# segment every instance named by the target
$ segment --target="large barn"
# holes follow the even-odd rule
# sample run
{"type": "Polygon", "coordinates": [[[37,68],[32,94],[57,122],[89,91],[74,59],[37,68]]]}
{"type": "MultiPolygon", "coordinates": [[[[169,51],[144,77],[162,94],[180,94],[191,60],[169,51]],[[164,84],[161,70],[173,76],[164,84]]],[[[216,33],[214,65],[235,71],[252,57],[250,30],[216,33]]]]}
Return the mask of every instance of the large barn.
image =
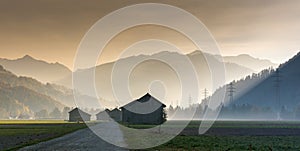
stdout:
{"type": "Polygon", "coordinates": [[[91,115],[83,111],[78,108],[76,108],[72,110],[69,112],[69,122],[79,122],[90,121],[91,115]]]}
{"type": "Polygon", "coordinates": [[[166,105],[162,103],[148,93],[136,100],[123,106],[120,108],[122,112],[122,122],[130,124],[154,124],[154,125],[158,124],[162,124],[166,119],[166,115],[163,109],[167,106],[166,105]]]}

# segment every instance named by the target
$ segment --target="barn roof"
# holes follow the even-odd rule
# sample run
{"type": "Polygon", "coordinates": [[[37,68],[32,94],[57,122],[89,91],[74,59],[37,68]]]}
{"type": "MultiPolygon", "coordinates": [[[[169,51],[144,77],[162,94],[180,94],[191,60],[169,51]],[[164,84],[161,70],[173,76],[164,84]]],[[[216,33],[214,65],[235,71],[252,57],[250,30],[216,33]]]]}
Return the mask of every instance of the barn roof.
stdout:
{"type": "Polygon", "coordinates": [[[143,113],[145,114],[153,112],[154,110],[159,108],[162,107],[166,107],[166,105],[159,101],[159,100],[152,96],[148,93],[146,94],[140,98],[129,103],[119,108],[129,110],[133,112],[143,113]]]}
{"type": "Polygon", "coordinates": [[[122,112],[117,108],[116,108],[112,110],[106,109],[102,111],[101,111],[95,115],[101,115],[99,114],[105,113],[118,112],[122,112]]]}
{"type": "Polygon", "coordinates": [[[96,116],[104,113],[109,113],[111,111],[108,109],[104,109],[106,110],[103,110],[97,113],[96,116]]]}
{"type": "Polygon", "coordinates": [[[109,112],[122,112],[117,108],[114,109],[109,112]]]}
{"type": "Polygon", "coordinates": [[[69,114],[71,114],[75,112],[79,112],[80,115],[84,114],[90,116],[91,116],[91,115],[83,111],[76,107],[77,108],[72,109],[74,110],[69,111],[69,114]]]}

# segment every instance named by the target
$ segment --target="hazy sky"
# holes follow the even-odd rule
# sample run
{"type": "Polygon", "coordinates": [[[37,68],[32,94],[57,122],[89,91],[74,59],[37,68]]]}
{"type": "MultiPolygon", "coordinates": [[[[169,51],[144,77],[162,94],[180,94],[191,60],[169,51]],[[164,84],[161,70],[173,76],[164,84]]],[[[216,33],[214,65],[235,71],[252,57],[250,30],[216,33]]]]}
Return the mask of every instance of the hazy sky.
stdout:
{"type": "MultiPolygon", "coordinates": [[[[286,1],[278,0],[161,0],[157,1],[149,0],[110,0],[102,1],[91,0],[87,1],[81,0],[28,0],[24,1],[16,0],[1,0],[0,3],[0,58],[18,58],[28,54],[36,58],[52,62],[59,62],[66,65],[71,68],[78,44],[87,30],[98,20],[105,15],[119,8],[139,2],[159,2],[174,5],[188,11],[199,18],[208,28],[216,39],[220,46],[222,55],[235,55],[244,53],[261,58],[267,58],[275,62],[283,62],[297,53],[300,47],[300,0],[290,0],[286,1]]],[[[167,40],[183,47],[187,52],[193,49],[185,38],[169,30],[163,29],[160,27],[140,27],[135,29],[130,29],[120,34],[108,47],[103,62],[113,60],[117,50],[137,40],[151,38],[160,38],[159,33],[167,40]]],[[[181,18],[172,17],[179,21],[181,18]]]]}

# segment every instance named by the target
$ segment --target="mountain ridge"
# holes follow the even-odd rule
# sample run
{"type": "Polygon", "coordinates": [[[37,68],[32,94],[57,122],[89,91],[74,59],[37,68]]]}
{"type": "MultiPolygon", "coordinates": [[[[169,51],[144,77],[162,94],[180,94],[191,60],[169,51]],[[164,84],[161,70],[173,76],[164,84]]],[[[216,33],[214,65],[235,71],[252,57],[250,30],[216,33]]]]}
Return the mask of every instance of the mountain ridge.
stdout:
{"type": "Polygon", "coordinates": [[[49,63],[45,61],[36,59],[28,55],[24,55],[23,57],[15,59],[10,59],[0,58],[0,65],[17,75],[21,76],[25,76],[34,78],[44,83],[51,82],[58,80],[71,73],[71,70],[65,66],[57,62],[55,63],[49,63]]]}
{"type": "MultiPolygon", "coordinates": [[[[299,87],[300,83],[300,77],[299,79],[300,72],[299,68],[300,64],[300,52],[284,63],[280,64],[277,69],[268,69],[263,71],[258,74],[254,74],[238,81],[233,81],[232,83],[236,91],[234,95],[235,96],[234,100],[230,103],[228,95],[225,100],[224,106],[226,111],[233,110],[229,117],[233,118],[237,117],[241,119],[246,118],[250,118],[254,119],[256,118],[263,119],[261,118],[270,119],[294,119],[300,117],[295,117],[295,112],[299,112],[300,102],[300,91],[299,87]],[[244,112],[236,111],[238,107],[244,110],[244,112]],[[248,109],[249,114],[244,114],[245,110],[248,109]],[[253,111],[256,111],[256,113],[261,112],[260,114],[254,114],[253,111]]],[[[229,87],[231,87],[228,85],[222,87],[223,90],[229,87]]]]}
{"type": "Polygon", "coordinates": [[[271,67],[275,68],[278,67],[278,64],[274,63],[269,60],[265,59],[262,59],[256,58],[248,54],[240,54],[236,56],[224,56],[223,58],[225,62],[229,62],[236,63],[251,69],[257,72],[259,72],[263,70],[264,69],[271,67]]]}
{"type": "Polygon", "coordinates": [[[46,97],[50,97],[52,101],[56,101],[62,104],[63,106],[74,107],[76,106],[76,103],[80,104],[84,104],[85,101],[89,101],[93,103],[92,106],[83,106],[90,108],[100,106],[96,103],[98,102],[96,98],[94,98],[84,95],[82,95],[78,93],[74,94],[73,90],[57,85],[48,83],[46,84],[40,82],[33,78],[29,77],[22,76],[18,76],[11,72],[7,70],[0,65],[0,83],[7,85],[8,85],[12,88],[19,87],[24,87],[29,90],[31,90],[37,93],[46,97]],[[75,102],[74,97],[74,96],[75,95],[80,99],[75,102]]]}
{"type": "MultiPolygon", "coordinates": [[[[166,82],[169,86],[168,88],[174,89],[178,87],[173,84],[178,80],[176,76],[172,76],[172,72],[166,64],[158,61],[154,58],[161,59],[165,58],[170,61],[169,64],[175,67],[179,67],[183,65],[182,59],[183,57],[190,60],[192,64],[196,67],[195,70],[198,75],[210,75],[210,70],[207,65],[206,56],[210,60],[213,65],[221,63],[217,60],[215,55],[205,54],[201,52],[191,55],[180,54],[176,52],[169,52],[165,51],[163,52],[157,53],[150,55],[145,55],[131,56],[126,58],[122,58],[114,62],[107,63],[99,65],[93,68],[83,69],[78,70],[74,73],[81,75],[86,78],[84,74],[91,74],[95,68],[96,88],[99,93],[98,94],[104,98],[110,100],[115,100],[111,91],[112,87],[111,79],[113,68],[116,63],[121,66],[120,71],[116,71],[122,75],[124,70],[136,62],[143,62],[133,69],[131,74],[129,78],[130,86],[133,90],[132,91],[136,97],[146,93],[148,90],[147,86],[154,80],[159,79],[166,82]],[[144,59],[148,61],[144,61],[144,59]]],[[[233,63],[225,63],[227,77],[230,77],[226,80],[230,81],[234,79],[238,79],[246,75],[253,73],[254,71],[252,70],[233,63]]],[[[72,82],[72,75],[70,75],[61,80],[55,83],[69,87],[70,87],[72,82]]],[[[78,92],[89,95],[89,91],[94,91],[89,89],[85,81],[78,92]]],[[[202,77],[199,82],[202,86],[204,85],[208,87],[211,78],[200,76],[202,77]]]]}
{"type": "Polygon", "coordinates": [[[24,86],[25,85],[17,84],[20,77],[18,77],[11,72],[10,72],[6,70],[1,66],[0,67],[0,118],[16,118],[16,117],[20,118],[20,116],[23,118],[27,118],[34,117],[34,113],[44,109],[50,111],[56,108],[62,109],[65,106],[56,100],[44,94],[34,91],[34,90],[24,86]]]}

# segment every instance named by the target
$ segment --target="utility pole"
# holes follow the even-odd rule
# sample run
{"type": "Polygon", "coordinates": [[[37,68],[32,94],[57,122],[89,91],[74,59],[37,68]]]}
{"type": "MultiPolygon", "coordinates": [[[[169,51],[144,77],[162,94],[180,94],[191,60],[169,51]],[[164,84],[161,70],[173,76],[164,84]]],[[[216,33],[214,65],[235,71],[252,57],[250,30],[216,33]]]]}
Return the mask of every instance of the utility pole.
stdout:
{"type": "Polygon", "coordinates": [[[189,107],[191,107],[192,103],[192,99],[191,95],[189,95],[188,104],[189,102],[189,107]]]}
{"type": "Polygon", "coordinates": [[[207,100],[208,94],[209,94],[207,89],[205,88],[203,93],[204,95],[204,100],[207,100]]]}
{"type": "Polygon", "coordinates": [[[207,89],[205,88],[203,92],[204,97],[203,101],[205,102],[201,102],[204,106],[208,104],[208,97],[209,93],[207,89]]]}
{"type": "Polygon", "coordinates": [[[227,92],[230,93],[228,95],[230,98],[230,102],[233,102],[234,98],[235,88],[233,84],[233,83],[232,81],[229,85],[227,92]]]}
{"type": "Polygon", "coordinates": [[[281,120],[280,113],[281,106],[280,103],[281,105],[280,98],[280,87],[281,77],[282,77],[280,72],[279,69],[276,69],[275,74],[273,76],[275,80],[274,79],[275,86],[274,84],[275,89],[275,93],[276,101],[278,105],[277,116],[277,120],[281,120]]]}

